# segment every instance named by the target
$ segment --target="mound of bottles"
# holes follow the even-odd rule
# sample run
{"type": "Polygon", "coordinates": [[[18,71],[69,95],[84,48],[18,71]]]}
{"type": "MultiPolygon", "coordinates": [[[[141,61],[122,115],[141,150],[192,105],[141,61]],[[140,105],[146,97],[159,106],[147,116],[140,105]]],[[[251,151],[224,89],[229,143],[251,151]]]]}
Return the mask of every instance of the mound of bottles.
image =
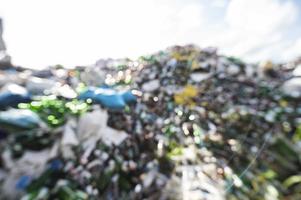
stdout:
{"type": "Polygon", "coordinates": [[[90,66],[77,66],[70,70],[58,65],[41,70],[36,70],[19,67],[4,68],[0,70],[0,199],[17,199],[28,200],[51,199],[73,200],[96,199],[136,199],[165,200],[170,199],[203,200],[285,199],[290,200],[301,199],[301,62],[297,61],[281,64],[275,64],[269,61],[253,64],[249,64],[237,58],[219,55],[216,48],[202,48],[192,45],[171,47],[148,56],[143,56],[135,60],[125,59],[102,59],[90,66]]]}

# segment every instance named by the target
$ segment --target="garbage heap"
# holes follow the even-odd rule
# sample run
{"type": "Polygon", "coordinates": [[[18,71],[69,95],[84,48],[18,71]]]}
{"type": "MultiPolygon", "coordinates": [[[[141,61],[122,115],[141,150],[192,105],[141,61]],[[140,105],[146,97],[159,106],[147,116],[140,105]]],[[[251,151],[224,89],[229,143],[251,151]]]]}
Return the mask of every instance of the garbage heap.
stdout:
{"type": "Polygon", "coordinates": [[[126,59],[102,59],[92,66],[65,69],[61,66],[56,66],[40,71],[21,68],[11,68],[1,71],[0,76],[0,128],[0,144],[1,154],[0,167],[1,199],[119,199],[219,199],[241,200],[246,199],[283,199],[292,200],[301,198],[301,61],[292,62],[284,64],[275,64],[268,62],[257,64],[248,64],[236,58],[218,55],[215,48],[201,49],[192,45],[171,47],[163,51],[134,60],[126,59]]]}

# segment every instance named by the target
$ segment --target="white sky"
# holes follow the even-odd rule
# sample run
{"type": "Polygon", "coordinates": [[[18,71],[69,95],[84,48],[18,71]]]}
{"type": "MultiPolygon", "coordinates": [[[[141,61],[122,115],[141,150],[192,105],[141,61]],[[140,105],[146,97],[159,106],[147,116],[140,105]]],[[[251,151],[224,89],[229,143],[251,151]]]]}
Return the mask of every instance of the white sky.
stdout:
{"type": "Polygon", "coordinates": [[[170,45],[179,44],[194,43],[202,47],[211,46],[217,46],[222,53],[242,57],[249,61],[258,61],[264,59],[271,59],[277,61],[283,61],[294,58],[301,54],[301,35],[300,2],[292,0],[105,0],[0,0],[0,15],[4,21],[4,38],[9,53],[13,59],[13,63],[27,67],[39,68],[56,64],[61,64],[68,66],[92,64],[100,58],[113,57],[134,57],[164,49],[170,45]]]}

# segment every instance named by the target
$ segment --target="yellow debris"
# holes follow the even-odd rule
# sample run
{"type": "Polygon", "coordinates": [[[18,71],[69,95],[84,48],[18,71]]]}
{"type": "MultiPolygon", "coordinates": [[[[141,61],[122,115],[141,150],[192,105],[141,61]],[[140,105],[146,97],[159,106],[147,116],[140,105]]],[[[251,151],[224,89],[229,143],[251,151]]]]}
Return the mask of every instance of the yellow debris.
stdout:
{"type": "Polygon", "coordinates": [[[195,106],[195,103],[193,98],[196,97],[198,93],[197,88],[191,85],[187,85],[182,91],[174,95],[174,99],[176,104],[182,105],[195,106]]]}
{"type": "Polygon", "coordinates": [[[197,60],[193,60],[191,65],[191,69],[194,70],[199,68],[199,64],[197,60]]]}
{"type": "Polygon", "coordinates": [[[285,108],[286,107],[288,106],[288,102],[284,100],[280,100],[279,103],[280,106],[285,108]]]}

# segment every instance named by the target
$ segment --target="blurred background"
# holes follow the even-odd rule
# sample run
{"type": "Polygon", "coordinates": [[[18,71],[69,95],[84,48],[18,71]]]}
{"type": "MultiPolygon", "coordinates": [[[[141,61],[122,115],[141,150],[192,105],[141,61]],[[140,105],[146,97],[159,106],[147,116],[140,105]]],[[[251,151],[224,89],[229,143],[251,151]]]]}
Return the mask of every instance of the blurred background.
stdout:
{"type": "Polygon", "coordinates": [[[112,0],[108,1],[94,0],[0,0],[0,199],[40,200],[45,199],[76,200],[98,199],[199,200],[278,200],[301,200],[301,0],[112,0]]]}
{"type": "Polygon", "coordinates": [[[119,0],[104,1],[96,0],[81,1],[77,0],[29,0],[25,1],[15,0],[0,0],[0,16],[3,20],[4,26],[3,38],[5,39],[8,54],[12,56],[12,63],[32,68],[42,68],[50,65],[61,64],[67,67],[92,64],[101,57],[127,57],[134,58],[141,55],[151,53],[175,44],[183,45],[189,43],[193,43],[202,47],[217,46],[223,54],[240,57],[247,61],[255,62],[262,60],[270,59],[276,62],[290,60],[300,55],[301,43],[301,35],[300,16],[301,2],[297,0],[254,0],[250,1],[240,0],[150,0],[146,1],[132,0],[123,1],[119,0]]]}

